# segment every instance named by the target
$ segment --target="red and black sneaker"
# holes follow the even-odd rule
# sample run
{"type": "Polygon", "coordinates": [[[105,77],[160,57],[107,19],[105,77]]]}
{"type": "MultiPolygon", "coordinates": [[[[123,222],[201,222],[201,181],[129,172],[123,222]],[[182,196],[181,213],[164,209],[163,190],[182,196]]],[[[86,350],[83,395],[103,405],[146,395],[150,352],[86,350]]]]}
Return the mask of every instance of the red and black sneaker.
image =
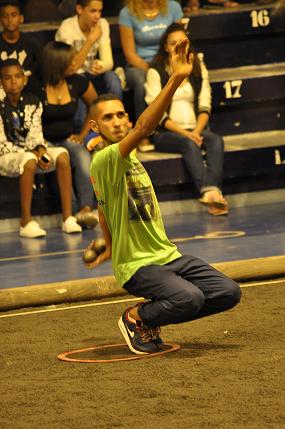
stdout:
{"type": "Polygon", "coordinates": [[[127,309],[120,318],[118,322],[118,325],[125,340],[128,346],[133,353],[138,354],[145,354],[158,352],[159,348],[153,338],[153,334],[151,329],[143,326],[143,322],[139,321],[134,321],[134,319],[131,319],[129,315],[129,309],[127,309]]]}

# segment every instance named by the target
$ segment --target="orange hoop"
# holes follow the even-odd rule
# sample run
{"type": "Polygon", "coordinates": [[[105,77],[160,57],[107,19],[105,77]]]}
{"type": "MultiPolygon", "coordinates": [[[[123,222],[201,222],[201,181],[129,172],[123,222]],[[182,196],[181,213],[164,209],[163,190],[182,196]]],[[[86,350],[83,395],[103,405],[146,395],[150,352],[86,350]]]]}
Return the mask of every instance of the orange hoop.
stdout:
{"type": "Polygon", "coordinates": [[[71,351],[60,354],[57,357],[59,360],[67,362],[88,363],[108,363],[122,361],[128,361],[141,359],[160,356],[165,354],[179,350],[181,346],[177,344],[168,343],[164,343],[163,346],[169,347],[158,352],[140,355],[136,355],[129,357],[110,359],[79,359],[67,357],[74,354],[78,354],[92,351],[97,350],[116,348],[125,348],[129,347],[125,344],[113,344],[101,345],[89,348],[71,351]]]}

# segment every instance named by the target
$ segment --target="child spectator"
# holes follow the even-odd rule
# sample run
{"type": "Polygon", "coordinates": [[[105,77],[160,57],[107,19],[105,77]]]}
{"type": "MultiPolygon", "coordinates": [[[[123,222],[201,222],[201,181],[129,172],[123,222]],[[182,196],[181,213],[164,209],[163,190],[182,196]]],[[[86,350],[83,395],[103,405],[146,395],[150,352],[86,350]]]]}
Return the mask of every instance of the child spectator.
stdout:
{"type": "Polygon", "coordinates": [[[19,27],[23,23],[24,18],[21,12],[19,0],[4,0],[0,2],[0,22],[3,28],[3,30],[0,36],[0,64],[9,58],[17,59],[19,63],[23,68],[25,74],[28,78],[27,85],[27,89],[31,92],[37,95],[40,88],[40,66],[39,62],[40,54],[40,46],[36,40],[31,36],[20,31],[19,27]]]}
{"type": "Polygon", "coordinates": [[[81,74],[85,74],[93,83],[98,93],[110,92],[122,98],[121,82],[116,74],[112,69],[114,64],[111,44],[109,24],[106,19],[102,18],[103,0],[77,0],[76,7],[77,15],[64,20],[58,30],[55,36],[55,40],[64,42],[74,47],[77,53],[74,58],[74,70],[81,74]]]}
{"type": "Polygon", "coordinates": [[[35,173],[46,172],[56,169],[57,178],[60,192],[63,219],[62,230],[67,233],[80,232],[81,228],[72,215],[72,192],[70,163],[67,151],[61,147],[51,147],[44,141],[41,122],[42,106],[38,98],[34,95],[23,91],[27,80],[21,66],[16,59],[9,59],[1,64],[0,75],[6,97],[0,104],[0,174],[9,177],[19,177],[21,213],[20,236],[30,238],[45,236],[46,232],[38,223],[31,219],[31,211],[34,177],[35,173]]]}

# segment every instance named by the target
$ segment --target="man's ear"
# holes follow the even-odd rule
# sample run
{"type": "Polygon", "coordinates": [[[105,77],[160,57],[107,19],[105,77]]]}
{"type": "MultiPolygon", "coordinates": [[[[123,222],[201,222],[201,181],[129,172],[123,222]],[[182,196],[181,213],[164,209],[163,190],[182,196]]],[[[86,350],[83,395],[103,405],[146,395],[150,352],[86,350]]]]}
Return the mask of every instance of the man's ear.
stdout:
{"type": "Polygon", "coordinates": [[[96,121],[92,120],[89,121],[90,127],[93,131],[94,131],[98,133],[99,131],[98,126],[96,121]]]}
{"type": "Polygon", "coordinates": [[[24,86],[26,86],[28,82],[28,78],[25,74],[24,76],[24,86]]]}
{"type": "Polygon", "coordinates": [[[24,23],[24,15],[20,14],[20,25],[24,23]]]}
{"type": "Polygon", "coordinates": [[[81,5],[78,4],[75,6],[76,12],[79,16],[80,15],[82,14],[83,9],[81,5]]]}

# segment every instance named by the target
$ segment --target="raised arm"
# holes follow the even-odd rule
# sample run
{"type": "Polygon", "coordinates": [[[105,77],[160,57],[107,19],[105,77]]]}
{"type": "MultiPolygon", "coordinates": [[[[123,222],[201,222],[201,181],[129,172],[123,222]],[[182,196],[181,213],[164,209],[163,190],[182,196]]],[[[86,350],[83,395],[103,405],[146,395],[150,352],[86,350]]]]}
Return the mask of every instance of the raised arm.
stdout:
{"type": "Polygon", "coordinates": [[[176,46],[176,53],[173,60],[173,73],[167,83],[159,94],[140,116],[134,128],[119,144],[119,148],[122,156],[126,157],[132,150],[138,146],[142,139],[148,137],[154,130],[161,119],[171,100],[175,92],[186,76],[188,76],[192,71],[192,67],[193,55],[189,55],[188,52],[189,42],[187,38],[182,41],[176,46]]]}

